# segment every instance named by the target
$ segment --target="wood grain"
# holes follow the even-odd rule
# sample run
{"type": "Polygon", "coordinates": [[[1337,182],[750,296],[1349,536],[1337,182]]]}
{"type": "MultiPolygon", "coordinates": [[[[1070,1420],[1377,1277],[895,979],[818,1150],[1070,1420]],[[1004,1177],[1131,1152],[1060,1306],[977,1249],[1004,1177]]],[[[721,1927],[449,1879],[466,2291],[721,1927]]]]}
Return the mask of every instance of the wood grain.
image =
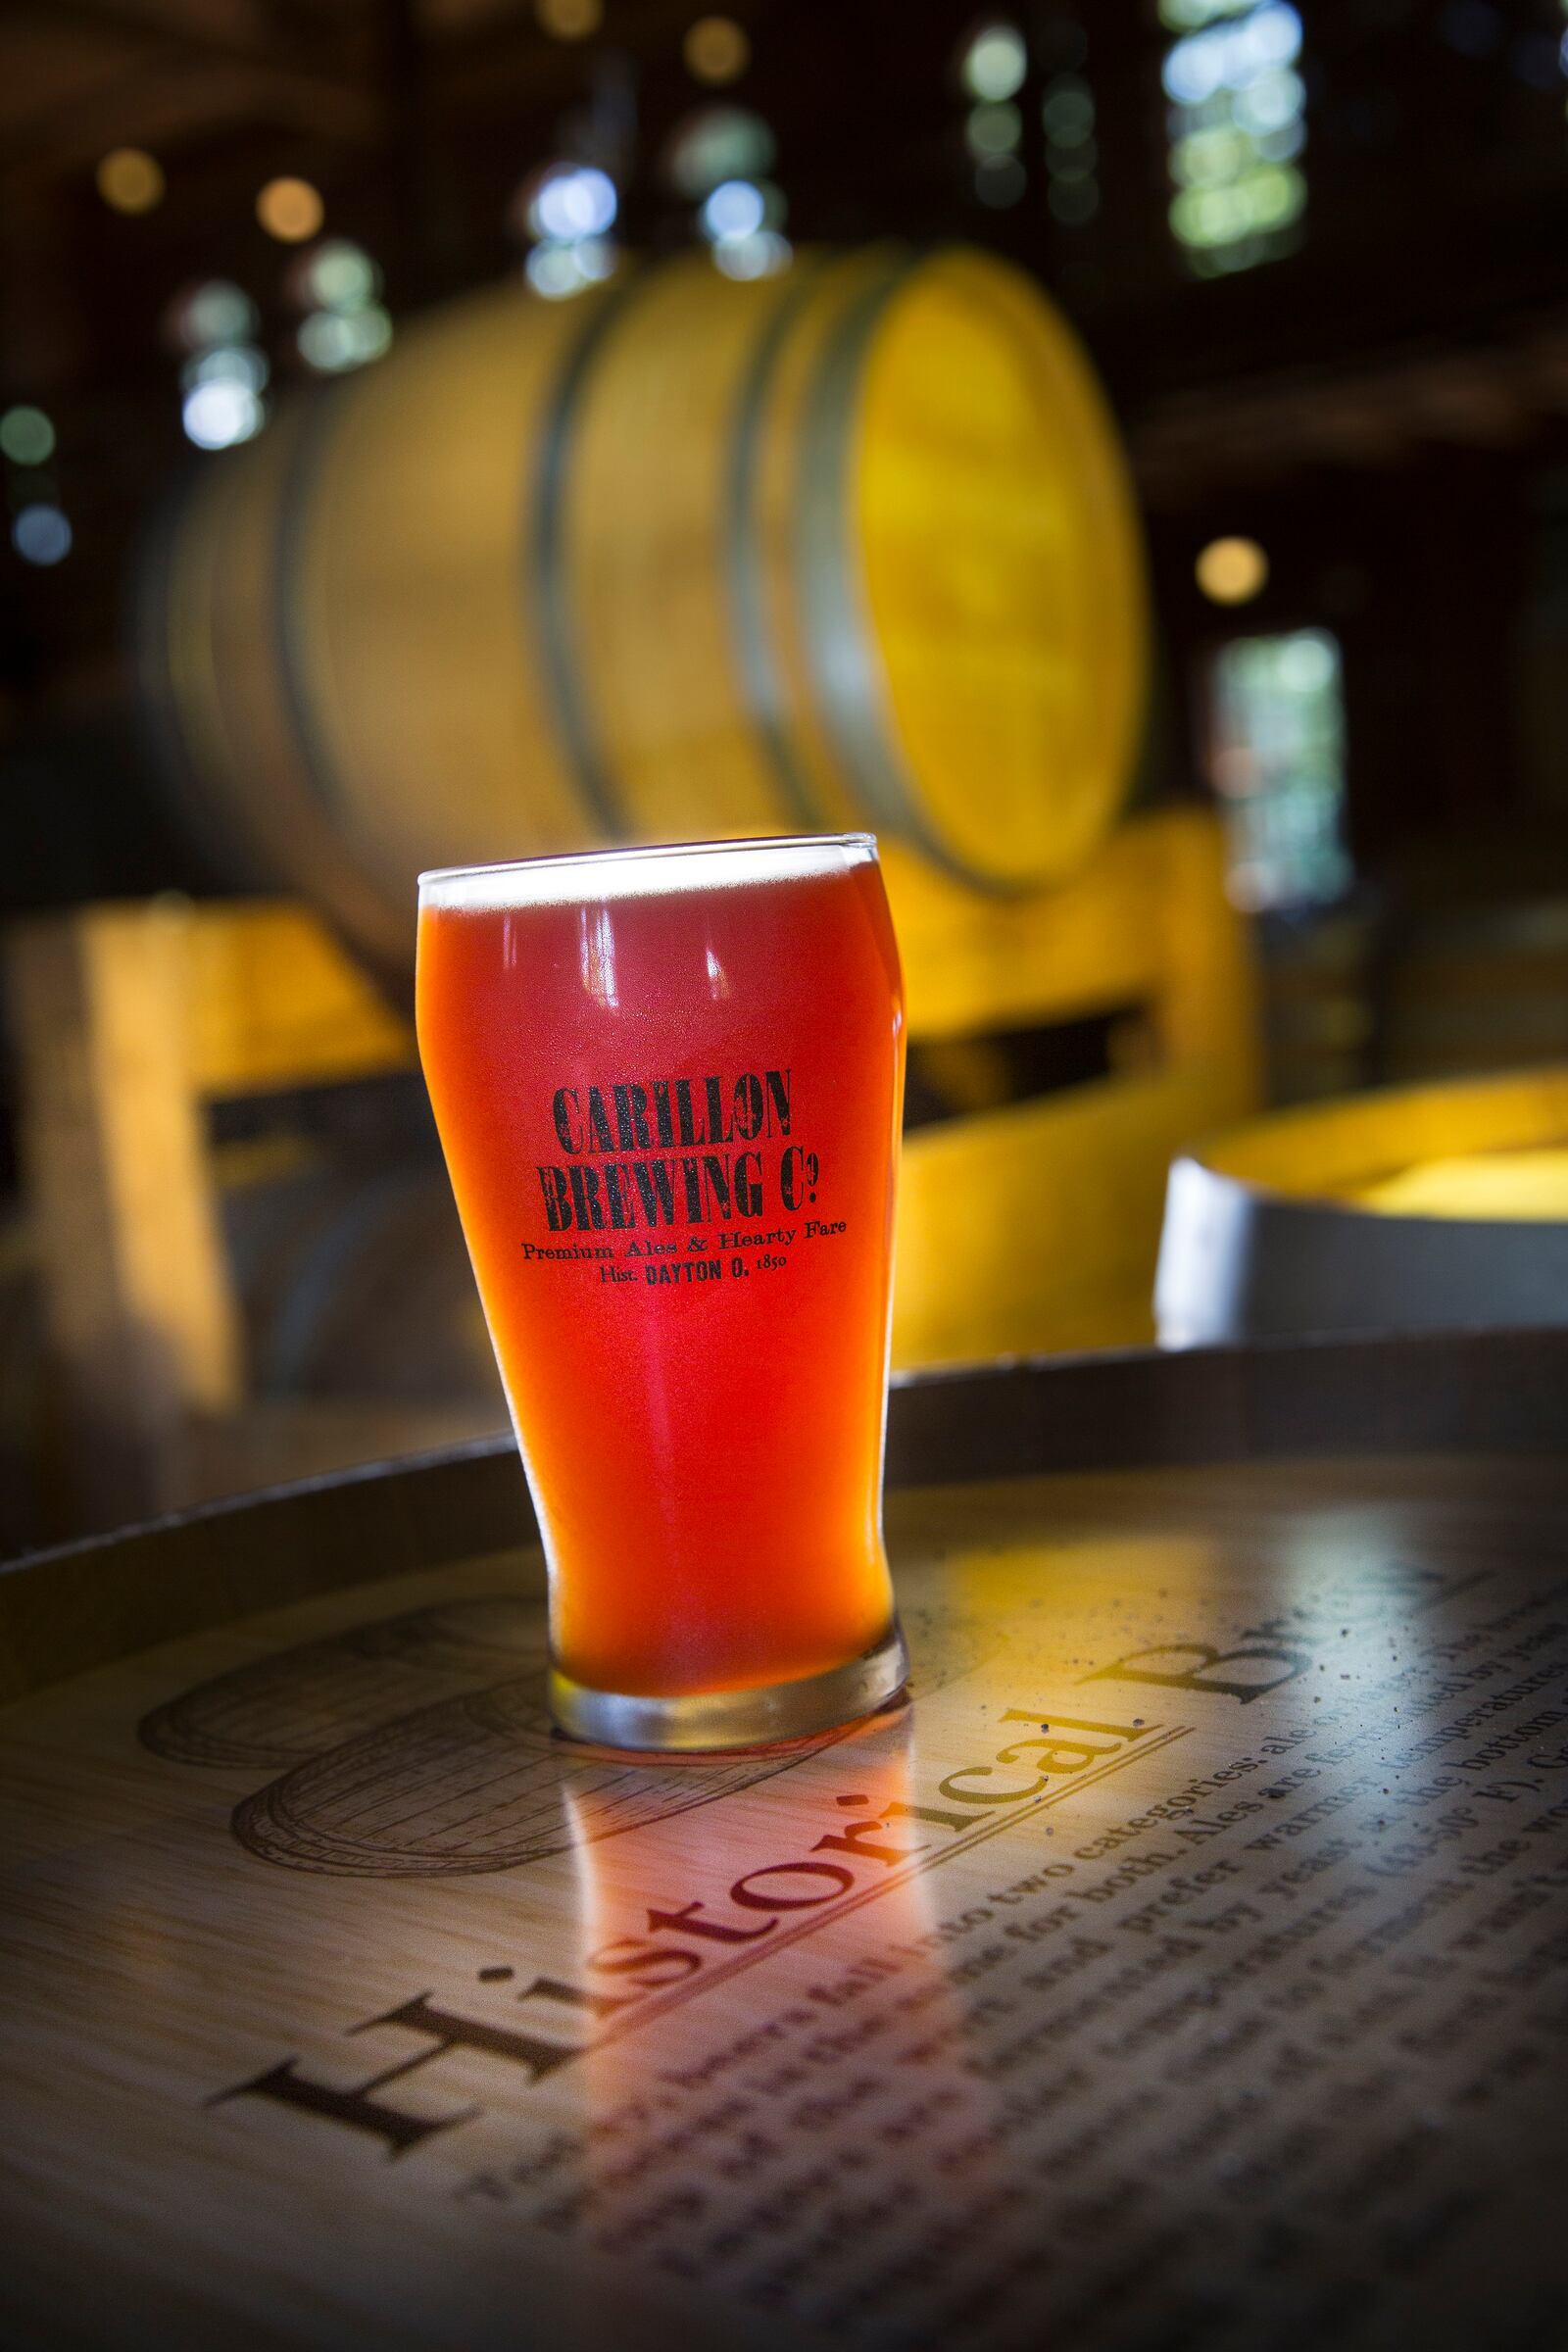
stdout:
{"type": "Polygon", "coordinates": [[[189,1016],[192,1082],[205,1098],[248,1095],[413,1067],[416,1058],[413,1031],[332,935],[304,906],[263,900],[190,907],[183,912],[187,965],[182,981],[189,1016]]]}
{"type": "MultiPolygon", "coordinates": [[[[890,1488],[956,1484],[1028,1472],[1363,1455],[1568,1454],[1568,1332],[1530,1331],[1269,1344],[1168,1354],[1147,1350],[911,1376],[893,1383],[886,1470],[890,1488]]],[[[0,1568],[0,1700],[95,1668],[145,1644],[222,1624],[260,1608],[529,1543],[535,1523],[511,1437],[464,1445],[427,1459],[377,1465],[201,1508],[108,1539],[69,1544],[0,1568]]]]}
{"type": "Polygon", "coordinates": [[[192,1415],[229,1410],[239,1398],[241,1371],[238,1314],[225,1272],[190,1055],[184,915],[179,906],[105,907],[19,926],[8,944],[11,1018],[20,1068],[22,1155],[40,1270],[47,1361],[58,1376],[72,1464],[89,1514],[111,1522],[167,1507],[187,1492],[185,1450],[192,1415]]]}
{"type": "MultiPolygon", "coordinates": [[[[897,1448],[942,1476],[1018,1455],[1033,1471],[895,1491],[888,1529],[915,1667],[914,1703],[850,1734],[725,1760],[643,1763],[549,1740],[537,1713],[543,1563],[516,1517],[509,1550],[472,1548],[497,1460],[472,1457],[215,1514],[100,1548],[143,1609],[141,1642],[0,1709],[0,1883],[10,2094],[0,2198],[10,2250],[0,2340],[15,2347],[386,2344],[396,2352],[826,2343],[966,2352],[1057,2339],[1107,2352],[1177,2323],[1311,2347],[1554,2339],[1550,2185],[1564,2155],[1544,1959],[1560,1930],[1560,1735],[1563,1346],[1547,1334],[1470,1341],[1044,1368],[904,1393],[897,1448]],[[1281,1460],[1353,1424],[1360,1445],[1442,1440],[1444,1397],[1486,1452],[1281,1460]],[[194,1544],[228,1607],[167,1605],[194,1544]],[[1194,1466],[1039,1474],[1042,1459],[1138,1454],[1194,1466]]],[[[71,1597],[79,1551],[0,1582],[71,1597]]]]}

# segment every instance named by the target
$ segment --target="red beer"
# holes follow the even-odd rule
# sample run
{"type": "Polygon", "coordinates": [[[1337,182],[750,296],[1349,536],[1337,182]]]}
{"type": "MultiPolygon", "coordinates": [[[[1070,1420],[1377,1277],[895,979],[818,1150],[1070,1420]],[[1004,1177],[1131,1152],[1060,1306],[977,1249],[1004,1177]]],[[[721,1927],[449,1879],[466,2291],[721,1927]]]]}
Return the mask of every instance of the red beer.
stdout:
{"type": "Polygon", "coordinates": [[[612,853],[423,877],[416,1006],[421,1059],[551,1564],[552,1701],[567,1729],[632,1745],[714,1745],[820,1729],[891,1697],[906,1673],[880,1531],[894,1192],[904,1056],[902,977],[872,840],[849,837],[612,853]]]}

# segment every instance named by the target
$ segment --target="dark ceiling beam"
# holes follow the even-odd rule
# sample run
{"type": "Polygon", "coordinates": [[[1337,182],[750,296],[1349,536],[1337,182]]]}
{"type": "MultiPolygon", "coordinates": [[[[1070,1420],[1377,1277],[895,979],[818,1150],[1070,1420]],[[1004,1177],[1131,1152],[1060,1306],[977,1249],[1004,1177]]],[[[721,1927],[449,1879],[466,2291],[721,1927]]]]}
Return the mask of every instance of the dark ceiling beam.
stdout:
{"type": "MultiPolygon", "coordinates": [[[[296,53],[283,55],[271,40],[205,26],[186,15],[175,16],[146,5],[121,5],[118,0],[7,0],[7,16],[14,22],[32,22],[49,30],[73,29],[102,36],[123,46],[155,47],[165,53],[180,53],[202,60],[288,71],[298,78],[323,80],[344,87],[353,86],[348,75],[296,53]]],[[[334,12],[324,8],[317,14],[317,24],[331,23],[334,12]]]]}
{"type": "Polygon", "coordinates": [[[73,169],[99,149],[98,141],[136,138],[167,76],[195,81],[205,74],[213,74],[220,85],[243,92],[246,111],[254,118],[357,145],[374,142],[381,124],[377,101],[352,67],[327,63],[293,40],[286,46],[205,29],[144,7],[124,9],[102,0],[7,0],[10,21],[101,43],[105,72],[75,100],[61,101],[15,126],[8,140],[7,170],[45,170],[57,145],[63,169],[73,169]],[[114,122],[118,104],[124,119],[114,122]]]}
{"type": "Polygon", "coordinates": [[[61,102],[9,134],[0,173],[0,185],[45,185],[91,167],[106,151],[124,144],[163,148],[186,135],[205,137],[228,124],[260,123],[361,148],[374,144],[377,116],[373,109],[347,110],[309,103],[296,88],[270,83],[266,75],[229,67],[173,69],[166,64],[113,75],[72,100],[61,102]]]}
{"type": "Polygon", "coordinates": [[[1458,352],[1441,349],[1396,355],[1368,354],[1363,365],[1182,392],[1157,403],[1130,426],[1130,452],[1141,486],[1156,504],[1187,501],[1231,482],[1281,476],[1307,465],[1377,468],[1410,462],[1431,446],[1496,452],[1522,446],[1568,411],[1568,322],[1550,315],[1522,321],[1513,339],[1458,352]]]}
{"type": "MultiPolygon", "coordinates": [[[[530,13],[489,22],[468,32],[444,33],[428,52],[431,97],[445,115],[493,106],[507,89],[518,89],[528,106],[546,108],[579,94],[591,71],[591,61],[612,52],[642,60],[652,57],[678,58],[683,35],[695,17],[704,13],[697,0],[643,0],[635,9],[617,11],[613,29],[588,42],[563,42],[544,33],[530,13]]],[[[692,81],[692,102],[753,103],[744,82],[716,92],[692,81]]],[[[735,12],[744,22],[754,13],[739,7],[735,12]]]]}

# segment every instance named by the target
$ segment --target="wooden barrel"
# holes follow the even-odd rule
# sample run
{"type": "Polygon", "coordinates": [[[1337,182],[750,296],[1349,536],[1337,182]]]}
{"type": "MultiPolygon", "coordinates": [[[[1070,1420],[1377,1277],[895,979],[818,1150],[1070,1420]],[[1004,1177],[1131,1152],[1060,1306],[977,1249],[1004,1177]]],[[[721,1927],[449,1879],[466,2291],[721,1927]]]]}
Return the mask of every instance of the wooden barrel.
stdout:
{"type": "Polygon", "coordinates": [[[1385,1091],[1290,1111],[1242,1126],[1173,1163],[1169,1180],[1155,1292],[1160,1342],[1177,1347],[1305,1333],[1568,1323],[1568,1065],[1493,1080],[1385,1091]]]}
{"type": "Polygon", "coordinates": [[[1037,887],[1073,871],[1113,819],[1137,746],[1146,660],[1142,562],[1129,486],[1113,426],[1076,339],[1038,287],[1004,263],[960,249],[923,257],[880,249],[802,258],[781,277],[735,285],[696,254],[643,269],[570,303],[549,304],[513,285],[466,299],[412,325],[380,366],[289,403],[255,444],[204,466],[148,553],[140,601],[141,678],[182,795],[237,874],[304,889],[382,961],[408,960],[416,869],[631,840],[874,827],[978,888],[1037,887]]]}
{"type": "Polygon", "coordinates": [[[366,1401],[472,1403],[494,1428],[505,1425],[506,1413],[492,1350],[445,1172],[425,1154],[395,1154],[377,1171],[324,1161],[279,1181],[230,1188],[223,1200],[224,1227],[244,1320],[251,1389],[262,1397],[351,1397],[366,1401]]]}
{"type": "Polygon", "coordinates": [[[0,2024],[7,2049],[4,2343],[88,2352],[220,2344],[247,2352],[511,2352],[521,2341],[564,2352],[1032,2345],[1552,2345],[1560,2341],[1560,2017],[1564,1639],[1554,1531],[1568,1496],[1568,1333],[1494,1334],[1017,1366],[895,1391],[888,1537],[916,1671],[910,1702],[839,1734],[726,1757],[639,1758],[554,1738],[543,1711],[544,1564],[510,1446],[292,1490],[20,1564],[0,1580],[0,2024]]]}

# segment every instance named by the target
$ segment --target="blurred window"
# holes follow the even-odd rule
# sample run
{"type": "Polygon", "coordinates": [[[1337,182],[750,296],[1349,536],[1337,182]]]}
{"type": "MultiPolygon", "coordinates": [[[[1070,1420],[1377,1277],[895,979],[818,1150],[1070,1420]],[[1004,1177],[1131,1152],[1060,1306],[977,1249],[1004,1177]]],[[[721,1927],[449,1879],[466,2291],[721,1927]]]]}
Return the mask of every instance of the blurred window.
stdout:
{"type": "Polygon", "coordinates": [[[1210,682],[1209,773],[1222,810],[1228,845],[1228,891],[1234,903],[1250,911],[1301,906],[1337,900],[1350,884],[1351,869],[1344,842],[1345,734],[1341,652],[1333,634],[1310,628],[1283,635],[1235,638],[1214,655],[1210,682]]]}
{"type": "Polygon", "coordinates": [[[1285,0],[1159,0],[1159,22],[1171,35],[1160,72],[1166,100],[1169,173],[1175,190],[1168,209],[1172,235],[1194,274],[1212,275],[1247,269],[1290,251],[1299,240],[1307,188],[1301,159],[1305,143],[1305,88],[1300,73],[1301,18],[1285,0]]]}

